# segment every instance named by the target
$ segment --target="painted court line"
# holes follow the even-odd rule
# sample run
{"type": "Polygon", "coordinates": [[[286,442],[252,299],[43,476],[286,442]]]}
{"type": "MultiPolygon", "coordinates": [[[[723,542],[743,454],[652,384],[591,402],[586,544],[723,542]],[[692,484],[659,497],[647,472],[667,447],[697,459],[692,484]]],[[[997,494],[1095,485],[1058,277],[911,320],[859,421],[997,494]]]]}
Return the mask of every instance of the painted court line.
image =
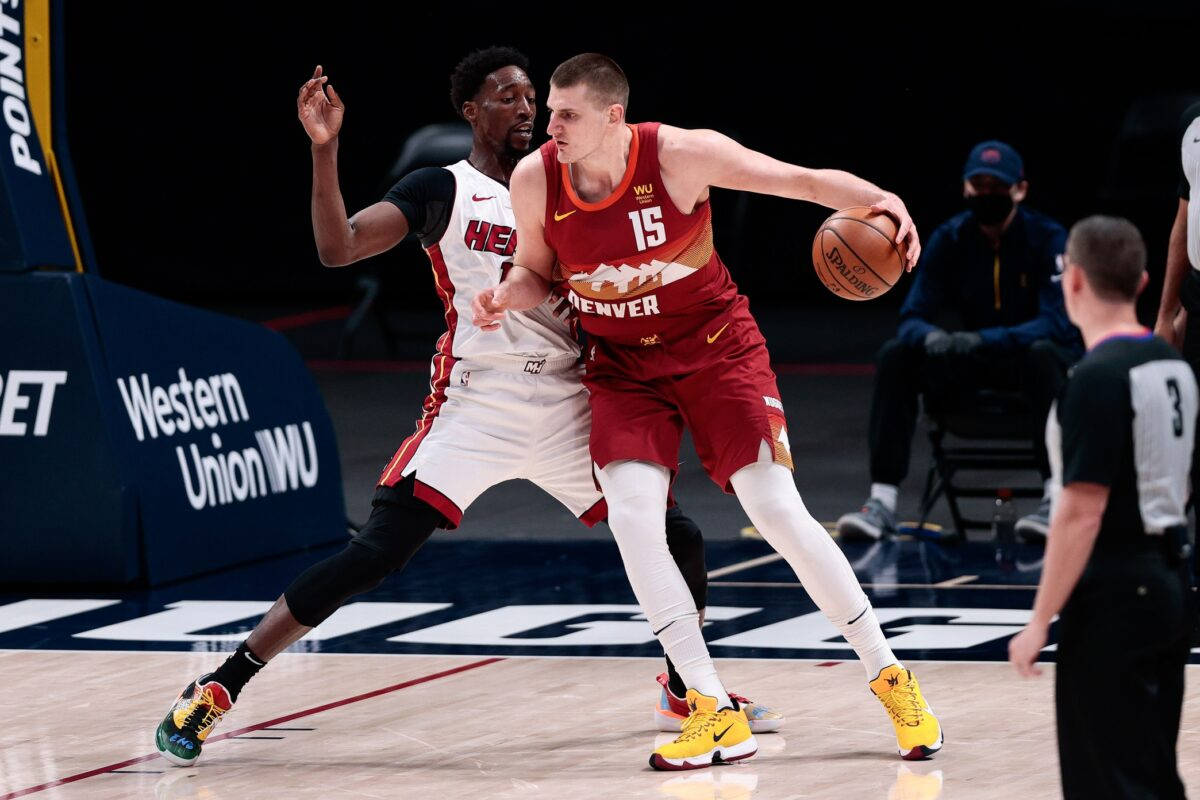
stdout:
{"type": "Polygon", "coordinates": [[[707,576],[710,580],[716,578],[755,567],[775,562],[784,559],[778,552],[740,562],[724,567],[709,571],[707,576]]]}
{"type": "Polygon", "coordinates": [[[949,588],[972,582],[978,579],[978,575],[963,575],[950,579],[933,584],[934,588],[949,588]]]}
{"type": "MultiPolygon", "coordinates": [[[[860,586],[865,589],[946,589],[969,590],[1023,590],[1032,591],[1037,589],[1037,585],[993,584],[955,584],[951,585],[920,583],[861,583],[860,586]]],[[[766,582],[710,581],[709,587],[740,588],[791,588],[800,589],[804,587],[798,582],[766,582]]]]}
{"type": "MultiPolygon", "coordinates": [[[[397,684],[304,710],[228,732],[208,739],[207,744],[263,729],[289,721],[392,692],[505,660],[503,657],[492,657],[410,680],[397,684]]],[[[115,772],[126,767],[160,757],[156,752],[84,772],[58,780],[0,795],[0,800],[11,800],[97,775],[115,772]]]]}

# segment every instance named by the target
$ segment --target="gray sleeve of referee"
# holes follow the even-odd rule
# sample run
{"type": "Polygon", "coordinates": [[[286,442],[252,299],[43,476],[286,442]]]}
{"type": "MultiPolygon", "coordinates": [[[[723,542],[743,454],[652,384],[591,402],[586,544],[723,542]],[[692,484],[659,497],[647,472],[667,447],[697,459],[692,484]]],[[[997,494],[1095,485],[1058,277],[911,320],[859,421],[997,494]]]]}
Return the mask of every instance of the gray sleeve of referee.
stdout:
{"type": "Polygon", "coordinates": [[[1187,525],[1186,507],[1190,488],[1188,477],[1192,462],[1198,402],[1196,384],[1191,367],[1172,353],[1170,357],[1148,361],[1131,368],[1129,377],[1133,415],[1133,459],[1137,475],[1139,510],[1147,532],[1162,532],[1168,528],[1187,525]]]}

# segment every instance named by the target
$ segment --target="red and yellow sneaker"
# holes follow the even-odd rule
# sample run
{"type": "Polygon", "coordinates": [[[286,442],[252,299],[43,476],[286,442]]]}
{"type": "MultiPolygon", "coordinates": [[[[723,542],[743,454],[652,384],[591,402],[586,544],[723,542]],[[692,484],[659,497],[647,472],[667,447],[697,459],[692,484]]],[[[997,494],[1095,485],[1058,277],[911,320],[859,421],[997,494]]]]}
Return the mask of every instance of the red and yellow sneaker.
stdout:
{"type": "Polygon", "coordinates": [[[727,763],[751,758],[757,751],[757,745],[743,711],[737,708],[725,707],[718,710],[716,699],[688,689],[686,700],[691,711],[681,724],[681,735],[672,742],[656,749],[649,758],[650,767],[660,770],[682,770],[703,768],[715,763],[727,763]]]}
{"type": "MultiPolygon", "coordinates": [[[[654,725],[657,730],[671,732],[680,730],[681,722],[691,713],[686,699],[675,695],[670,689],[667,672],[656,676],[661,688],[659,699],[654,709],[654,725]]],[[[735,700],[745,713],[752,733],[757,734],[777,731],[784,722],[783,714],[739,695],[730,693],[730,697],[735,700]]]]}
{"type": "Polygon", "coordinates": [[[901,757],[907,760],[918,760],[927,758],[942,748],[944,738],[939,722],[921,693],[918,682],[912,672],[896,665],[883,668],[878,677],[869,683],[870,688],[884,706],[893,722],[901,757]]]}
{"type": "Polygon", "coordinates": [[[202,745],[222,716],[230,710],[232,703],[228,692],[223,685],[215,681],[205,681],[206,675],[191,682],[183,691],[157,729],[155,738],[158,751],[167,761],[179,766],[189,766],[199,758],[202,745]]]}

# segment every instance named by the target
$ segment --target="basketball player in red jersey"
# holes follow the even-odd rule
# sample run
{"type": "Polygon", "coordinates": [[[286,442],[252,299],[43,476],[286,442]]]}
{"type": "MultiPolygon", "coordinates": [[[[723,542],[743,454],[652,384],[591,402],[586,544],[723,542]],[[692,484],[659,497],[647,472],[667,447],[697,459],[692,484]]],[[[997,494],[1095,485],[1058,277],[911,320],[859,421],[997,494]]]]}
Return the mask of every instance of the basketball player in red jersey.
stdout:
{"type": "Polygon", "coordinates": [[[688,425],[704,467],[722,489],[736,494],[754,525],[786,559],[820,609],[842,633],[865,665],[870,685],[891,716],[903,758],[926,758],[942,746],[942,732],[912,673],[898,663],[845,556],[805,508],[795,486],[783,407],[762,335],[713,245],[709,192],[712,185],[810,201],[833,208],[864,205],[895,217],[911,270],[921,249],[913,222],[900,198],[846,172],[808,169],[779,162],[713,131],[681,129],[655,123],[626,124],[628,84],[619,66],[603,55],[583,54],[561,64],[551,77],[549,143],[517,164],[510,180],[518,232],[515,264],[499,286],[477,294],[472,307],[476,324],[485,329],[500,323],[507,313],[537,306],[552,289],[572,302],[590,339],[585,378],[592,410],[591,453],[609,508],[609,519],[634,591],[652,627],[688,687],[689,715],[677,740],[654,751],[649,762],[657,769],[690,769],[753,756],[757,748],[742,712],[723,687],[701,636],[696,609],[666,545],[661,509],[676,465],[683,424],[688,425]]]}

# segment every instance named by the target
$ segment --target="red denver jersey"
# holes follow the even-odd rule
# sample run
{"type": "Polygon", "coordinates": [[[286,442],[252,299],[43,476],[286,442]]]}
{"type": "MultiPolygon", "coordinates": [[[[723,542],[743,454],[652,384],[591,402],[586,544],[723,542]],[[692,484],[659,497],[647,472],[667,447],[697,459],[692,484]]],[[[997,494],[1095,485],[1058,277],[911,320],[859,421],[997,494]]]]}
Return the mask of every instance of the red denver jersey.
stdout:
{"type": "Polygon", "coordinates": [[[552,139],[540,148],[547,177],[547,204],[545,214],[545,239],[558,255],[551,280],[557,290],[578,310],[581,325],[588,334],[619,345],[648,345],[671,342],[733,307],[738,291],[713,245],[710,203],[706,200],[687,215],[678,210],[664,188],[658,157],[658,122],[630,125],[633,135],[626,172],[620,184],[609,197],[595,203],[584,202],[576,194],[566,165],[558,162],[556,144],[552,139]]]}

